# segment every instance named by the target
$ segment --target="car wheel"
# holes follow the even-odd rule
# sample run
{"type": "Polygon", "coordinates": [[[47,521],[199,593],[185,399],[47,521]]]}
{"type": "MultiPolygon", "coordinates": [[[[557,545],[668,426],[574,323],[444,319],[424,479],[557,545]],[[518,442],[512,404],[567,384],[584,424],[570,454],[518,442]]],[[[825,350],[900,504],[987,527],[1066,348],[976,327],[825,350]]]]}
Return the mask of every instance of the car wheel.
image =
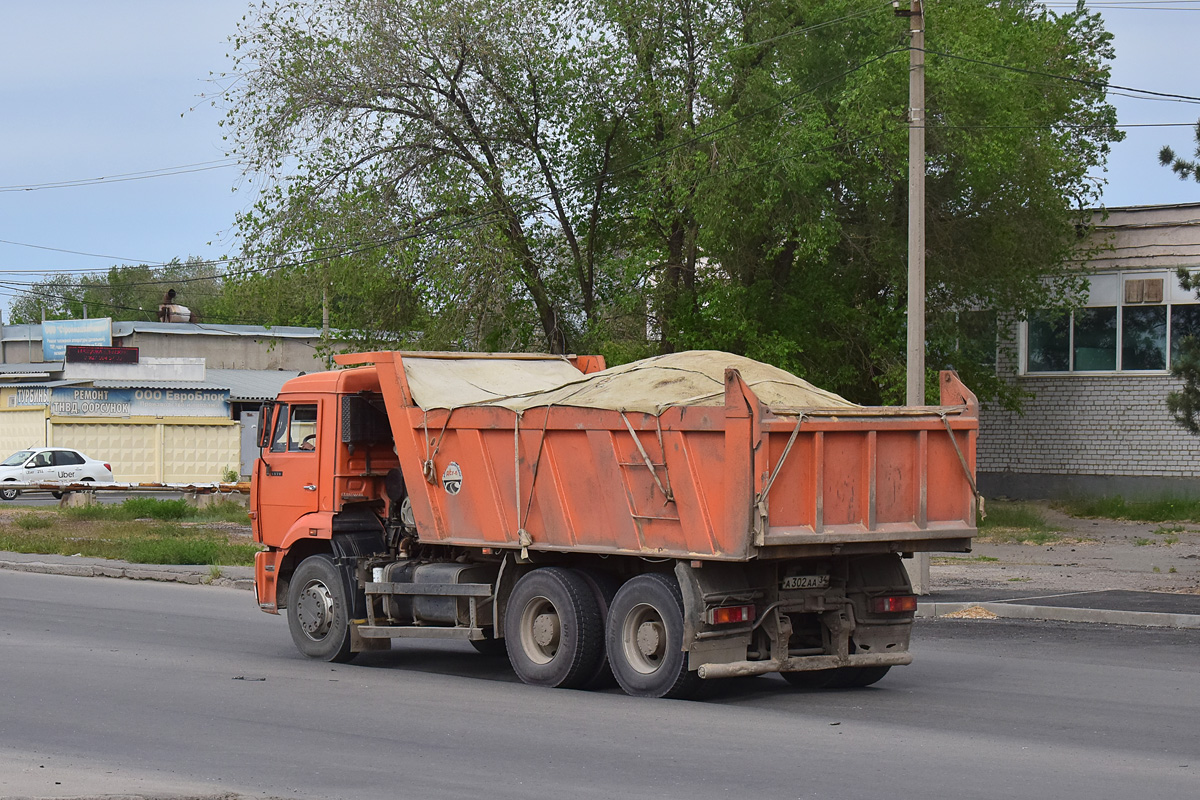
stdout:
{"type": "Polygon", "coordinates": [[[320,554],[305,559],[296,570],[289,583],[288,602],[288,623],[293,640],[299,652],[311,658],[342,663],[352,660],[356,654],[351,652],[351,643],[347,593],[343,577],[328,555],[320,554]]]}
{"type": "Polygon", "coordinates": [[[683,624],[683,602],[678,584],[673,578],[662,574],[650,573],[638,576],[625,583],[618,592],[610,609],[607,628],[607,646],[609,663],[616,679],[626,693],[635,696],[682,699],[692,695],[700,688],[700,679],[697,673],[688,669],[688,654],[682,650],[683,624]]]}
{"type": "Polygon", "coordinates": [[[20,494],[20,490],[13,488],[0,489],[0,499],[7,501],[15,500],[20,494]]]}
{"type": "Polygon", "coordinates": [[[604,652],[604,637],[599,608],[591,589],[581,575],[572,570],[555,567],[542,567],[526,574],[515,585],[509,598],[505,620],[505,640],[510,662],[519,678],[528,684],[553,688],[581,688],[595,676],[604,652]]]}

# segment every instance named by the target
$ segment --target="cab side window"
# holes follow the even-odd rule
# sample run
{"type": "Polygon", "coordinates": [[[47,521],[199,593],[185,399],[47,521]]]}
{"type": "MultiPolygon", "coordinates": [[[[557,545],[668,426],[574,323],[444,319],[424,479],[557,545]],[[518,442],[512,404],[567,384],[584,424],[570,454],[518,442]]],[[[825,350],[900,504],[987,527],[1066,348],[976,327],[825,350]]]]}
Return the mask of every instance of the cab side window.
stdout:
{"type": "Polygon", "coordinates": [[[288,450],[294,452],[309,452],[315,450],[317,430],[317,404],[312,404],[292,405],[288,439],[288,450]]]}
{"type": "Polygon", "coordinates": [[[287,404],[277,404],[276,409],[275,426],[272,433],[270,449],[271,452],[285,452],[287,448],[288,408],[287,404]]]}
{"type": "Polygon", "coordinates": [[[56,466],[74,466],[84,463],[82,458],[76,453],[68,451],[54,451],[54,462],[56,466]]]}
{"type": "Polygon", "coordinates": [[[48,452],[42,452],[37,454],[31,463],[26,465],[29,467],[46,467],[51,466],[51,454],[48,452]]]}

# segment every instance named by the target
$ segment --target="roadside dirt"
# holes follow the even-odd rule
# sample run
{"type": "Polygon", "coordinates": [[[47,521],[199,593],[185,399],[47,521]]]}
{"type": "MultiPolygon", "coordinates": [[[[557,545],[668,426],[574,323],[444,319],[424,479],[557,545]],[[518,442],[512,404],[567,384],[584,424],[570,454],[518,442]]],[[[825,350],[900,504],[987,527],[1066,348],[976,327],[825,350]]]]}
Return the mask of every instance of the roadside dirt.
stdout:
{"type": "Polygon", "coordinates": [[[932,554],[931,581],[934,590],[1005,588],[1070,592],[1116,589],[1200,594],[1200,523],[1151,523],[1073,518],[1044,506],[1044,517],[1058,532],[1058,540],[1043,544],[997,543],[983,537],[976,539],[972,554],[932,554]]]}

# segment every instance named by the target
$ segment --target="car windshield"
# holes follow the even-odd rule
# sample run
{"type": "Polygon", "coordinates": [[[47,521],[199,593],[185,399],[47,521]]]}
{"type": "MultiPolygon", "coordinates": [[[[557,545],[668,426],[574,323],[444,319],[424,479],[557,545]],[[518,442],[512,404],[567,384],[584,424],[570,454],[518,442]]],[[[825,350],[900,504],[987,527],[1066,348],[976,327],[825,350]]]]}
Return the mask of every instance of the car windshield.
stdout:
{"type": "Polygon", "coordinates": [[[34,451],[25,450],[27,451],[20,451],[13,454],[0,464],[0,466],[15,466],[23,464],[34,451]]]}

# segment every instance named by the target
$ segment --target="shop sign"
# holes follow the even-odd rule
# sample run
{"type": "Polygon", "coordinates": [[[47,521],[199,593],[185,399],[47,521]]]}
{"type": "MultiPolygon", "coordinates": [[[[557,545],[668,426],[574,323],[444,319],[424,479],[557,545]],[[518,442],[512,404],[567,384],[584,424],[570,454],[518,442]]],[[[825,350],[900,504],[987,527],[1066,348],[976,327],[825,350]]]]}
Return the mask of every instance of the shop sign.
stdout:
{"type": "Polygon", "coordinates": [[[66,346],[73,345],[107,347],[112,346],[111,327],[111,318],[76,320],[47,320],[42,323],[42,348],[44,361],[63,361],[66,357],[66,346]]]}
{"type": "Polygon", "coordinates": [[[50,405],[51,414],[57,416],[93,416],[116,417],[139,416],[164,417],[195,416],[229,417],[229,391],[205,389],[113,389],[58,387],[51,390],[50,405]]]}

